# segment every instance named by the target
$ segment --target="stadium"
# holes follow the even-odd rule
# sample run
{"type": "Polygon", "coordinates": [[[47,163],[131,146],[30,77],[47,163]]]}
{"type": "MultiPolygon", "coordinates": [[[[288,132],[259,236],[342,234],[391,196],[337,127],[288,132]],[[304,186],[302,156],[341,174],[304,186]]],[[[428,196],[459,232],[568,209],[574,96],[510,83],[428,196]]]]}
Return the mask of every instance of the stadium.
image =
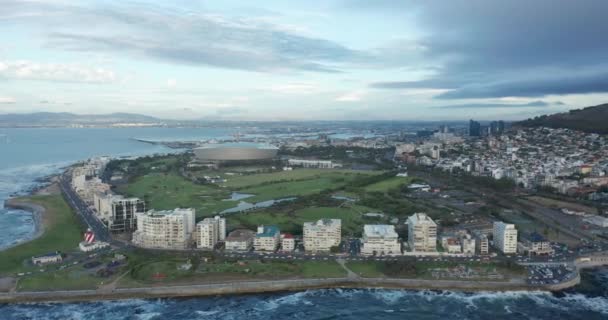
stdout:
{"type": "Polygon", "coordinates": [[[278,152],[278,148],[269,145],[255,144],[234,143],[232,144],[212,144],[197,148],[193,150],[197,160],[204,161],[217,161],[221,162],[228,161],[239,161],[262,160],[270,160],[274,158],[278,152]]]}

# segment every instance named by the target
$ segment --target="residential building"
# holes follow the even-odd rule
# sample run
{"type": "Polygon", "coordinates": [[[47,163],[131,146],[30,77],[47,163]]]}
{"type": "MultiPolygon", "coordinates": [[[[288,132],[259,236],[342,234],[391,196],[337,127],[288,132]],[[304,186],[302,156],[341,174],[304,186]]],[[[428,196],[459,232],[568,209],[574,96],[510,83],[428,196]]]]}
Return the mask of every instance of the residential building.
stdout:
{"type": "Polygon", "coordinates": [[[412,252],[431,252],[436,251],[437,235],[437,225],[429,216],[424,213],[416,213],[407,219],[408,228],[408,244],[412,252]]]}
{"type": "Polygon", "coordinates": [[[461,243],[458,238],[449,236],[445,236],[447,237],[442,237],[441,243],[443,248],[446,252],[451,254],[462,253],[462,247],[461,243]]]}
{"type": "Polygon", "coordinates": [[[398,235],[393,225],[365,225],[362,240],[361,253],[365,255],[401,255],[401,246],[398,235]]]}
{"type": "Polygon", "coordinates": [[[176,209],[174,210],[157,211],[153,210],[144,213],[140,212],[136,213],[137,225],[137,229],[133,234],[133,243],[139,246],[147,248],[178,249],[185,249],[189,247],[195,226],[195,209],[176,209]]]}
{"type": "Polygon", "coordinates": [[[196,225],[197,236],[196,240],[198,248],[207,249],[214,249],[215,245],[219,242],[225,240],[226,232],[226,223],[225,219],[218,216],[213,217],[215,218],[206,218],[204,219],[196,225]]]}
{"type": "Polygon", "coordinates": [[[487,237],[485,234],[481,234],[476,237],[475,242],[476,240],[476,246],[478,249],[478,253],[481,255],[485,255],[489,254],[489,242],[487,237]]]}
{"type": "Polygon", "coordinates": [[[280,243],[280,231],[278,227],[274,226],[265,226],[263,225],[258,227],[257,232],[255,236],[254,243],[254,247],[256,251],[269,251],[274,252],[278,247],[280,243]]]}
{"type": "Polygon", "coordinates": [[[470,255],[474,255],[476,250],[476,239],[472,238],[470,234],[467,234],[460,238],[460,240],[462,247],[462,253],[465,254],[470,255]]]}
{"type": "Polygon", "coordinates": [[[249,230],[245,229],[238,229],[229,233],[225,240],[225,251],[237,251],[246,252],[250,250],[253,246],[254,239],[256,235],[254,231],[249,230]]]}
{"type": "Polygon", "coordinates": [[[111,232],[127,232],[132,231],[136,228],[135,217],[137,213],[145,213],[145,202],[137,198],[126,198],[120,195],[104,194],[95,194],[94,199],[94,205],[96,209],[98,217],[105,223],[111,232]]]}
{"type": "Polygon", "coordinates": [[[494,246],[499,250],[505,254],[513,254],[517,252],[517,237],[518,233],[517,230],[513,224],[507,224],[499,221],[494,223],[493,232],[493,236],[494,246]]]}
{"type": "Polygon", "coordinates": [[[281,250],[285,252],[290,252],[295,250],[295,239],[293,235],[289,234],[282,234],[281,237],[281,250]]]}
{"type": "Polygon", "coordinates": [[[331,247],[340,245],[341,239],[341,219],[321,219],[315,222],[305,222],[303,226],[303,235],[304,247],[306,251],[314,252],[321,251],[330,251],[331,247]]]}
{"type": "Polygon", "coordinates": [[[518,243],[518,251],[524,254],[531,255],[548,255],[553,254],[554,251],[549,241],[544,237],[536,232],[530,233],[532,234],[522,236],[522,241],[518,243]]]}

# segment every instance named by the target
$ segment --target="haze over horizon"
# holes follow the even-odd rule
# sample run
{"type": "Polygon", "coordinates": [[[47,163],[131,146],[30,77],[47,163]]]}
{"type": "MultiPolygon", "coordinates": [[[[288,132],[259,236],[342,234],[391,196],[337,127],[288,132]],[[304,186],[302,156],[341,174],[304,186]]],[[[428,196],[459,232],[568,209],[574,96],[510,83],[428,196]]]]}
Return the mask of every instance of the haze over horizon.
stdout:
{"type": "Polygon", "coordinates": [[[603,13],[608,12],[608,2],[599,0],[567,1],[449,1],[313,1],[299,2],[267,1],[260,3],[241,1],[173,1],[160,4],[156,1],[81,1],[77,3],[61,0],[4,0],[0,9],[0,98],[0,113],[59,112],[90,114],[122,112],[137,113],[168,119],[287,120],[435,120],[494,119],[515,120],[608,102],[608,43],[604,40],[608,25],[603,13]]]}

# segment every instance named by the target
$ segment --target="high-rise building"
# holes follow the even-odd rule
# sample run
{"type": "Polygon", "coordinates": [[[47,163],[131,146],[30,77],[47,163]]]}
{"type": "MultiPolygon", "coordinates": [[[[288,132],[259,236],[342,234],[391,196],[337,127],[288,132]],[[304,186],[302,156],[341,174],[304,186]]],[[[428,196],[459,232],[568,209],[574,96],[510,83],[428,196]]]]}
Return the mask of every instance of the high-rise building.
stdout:
{"type": "Polygon", "coordinates": [[[500,120],[499,122],[498,120],[498,133],[500,134],[504,133],[505,129],[505,125],[504,121],[500,120]]]}
{"type": "Polygon", "coordinates": [[[365,255],[401,255],[401,245],[397,234],[393,225],[364,225],[364,231],[362,240],[361,253],[365,255]]]}
{"type": "Polygon", "coordinates": [[[470,120],[469,127],[469,135],[472,136],[481,136],[481,126],[479,122],[472,120],[470,120]]]}
{"type": "Polygon", "coordinates": [[[487,255],[489,252],[489,245],[487,236],[483,234],[479,234],[476,238],[476,246],[480,255],[487,255]]]}
{"type": "Polygon", "coordinates": [[[506,254],[513,254],[517,252],[517,237],[518,233],[513,224],[508,224],[501,222],[494,222],[493,227],[493,239],[495,247],[502,252],[506,254]]]}
{"type": "Polygon", "coordinates": [[[136,213],[137,225],[137,229],[133,234],[133,243],[139,246],[149,248],[176,249],[184,249],[189,247],[194,229],[195,223],[195,209],[176,209],[174,210],[158,211],[152,210],[145,212],[140,212],[136,213]]]}
{"type": "Polygon", "coordinates": [[[436,251],[437,235],[437,225],[431,218],[424,213],[416,213],[407,219],[408,226],[408,243],[411,251],[418,252],[431,252],[436,251]]]}
{"type": "Polygon", "coordinates": [[[120,195],[104,194],[95,194],[93,198],[98,217],[105,223],[111,232],[129,232],[135,229],[136,214],[141,213],[145,213],[145,202],[137,198],[126,198],[120,195]]]}
{"type": "Polygon", "coordinates": [[[304,247],[306,251],[316,252],[319,251],[330,251],[331,247],[340,245],[341,239],[341,219],[321,219],[315,222],[305,222],[303,226],[303,235],[304,247]]]}
{"type": "Polygon", "coordinates": [[[215,218],[206,218],[204,219],[196,225],[197,233],[197,247],[205,249],[213,249],[218,242],[225,240],[226,230],[226,223],[225,219],[218,216],[213,217],[215,218]]]}
{"type": "Polygon", "coordinates": [[[257,232],[255,236],[254,243],[254,247],[256,251],[275,251],[278,247],[280,243],[280,231],[278,227],[274,226],[265,226],[263,225],[258,227],[257,232]]]}

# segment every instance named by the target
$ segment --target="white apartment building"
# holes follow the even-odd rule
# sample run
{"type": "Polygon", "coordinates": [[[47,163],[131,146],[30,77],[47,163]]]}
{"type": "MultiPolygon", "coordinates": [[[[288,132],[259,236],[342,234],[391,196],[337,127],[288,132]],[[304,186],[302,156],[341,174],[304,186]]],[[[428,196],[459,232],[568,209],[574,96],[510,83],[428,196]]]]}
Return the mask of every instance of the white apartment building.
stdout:
{"type": "Polygon", "coordinates": [[[424,213],[416,213],[407,219],[408,228],[408,243],[411,251],[416,252],[432,252],[436,251],[437,239],[437,225],[431,218],[424,213]]]}
{"type": "Polygon", "coordinates": [[[254,247],[256,251],[269,251],[274,252],[278,247],[280,243],[280,231],[278,227],[274,226],[262,226],[264,225],[258,227],[257,232],[255,236],[254,243],[254,247]]]}
{"type": "Polygon", "coordinates": [[[225,240],[226,232],[226,219],[218,216],[213,217],[215,218],[206,218],[200,222],[196,224],[197,232],[197,238],[196,240],[198,248],[207,249],[213,249],[218,242],[225,240]]]}
{"type": "Polygon", "coordinates": [[[470,255],[474,255],[476,250],[476,241],[475,239],[470,236],[472,235],[467,234],[460,239],[462,246],[462,253],[465,254],[470,255]]]}
{"type": "Polygon", "coordinates": [[[176,249],[183,249],[188,248],[195,226],[195,209],[174,209],[176,210],[157,211],[153,210],[143,213],[140,212],[136,213],[137,225],[137,229],[133,234],[133,243],[139,246],[149,248],[176,249]]]}
{"type": "Polygon", "coordinates": [[[249,230],[245,229],[238,229],[233,231],[226,237],[225,242],[225,251],[240,251],[245,252],[250,250],[253,246],[254,239],[256,235],[254,231],[249,230]]]}
{"type": "Polygon", "coordinates": [[[281,237],[281,250],[285,252],[290,252],[295,250],[295,238],[290,234],[282,234],[281,237]]]}
{"type": "Polygon", "coordinates": [[[517,238],[518,232],[514,224],[508,224],[501,222],[494,222],[493,227],[493,236],[494,246],[498,249],[505,254],[513,254],[517,252],[517,238]]]}
{"type": "Polygon", "coordinates": [[[476,237],[476,246],[480,255],[487,255],[489,252],[489,242],[487,236],[482,234],[476,237]]]}
{"type": "Polygon", "coordinates": [[[98,217],[105,223],[111,232],[126,232],[134,230],[136,226],[135,221],[136,220],[135,216],[139,213],[145,213],[145,202],[137,198],[126,198],[120,195],[104,194],[94,194],[94,206],[97,212],[98,217]]]}
{"type": "Polygon", "coordinates": [[[306,251],[314,252],[323,251],[330,251],[331,247],[340,245],[341,239],[341,219],[321,219],[315,222],[305,222],[303,226],[303,235],[304,247],[306,251]]]}
{"type": "Polygon", "coordinates": [[[361,253],[365,255],[401,255],[401,245],[397,234],[393,225],[364,225],[364,231],[362,240],[361,253]]]}

